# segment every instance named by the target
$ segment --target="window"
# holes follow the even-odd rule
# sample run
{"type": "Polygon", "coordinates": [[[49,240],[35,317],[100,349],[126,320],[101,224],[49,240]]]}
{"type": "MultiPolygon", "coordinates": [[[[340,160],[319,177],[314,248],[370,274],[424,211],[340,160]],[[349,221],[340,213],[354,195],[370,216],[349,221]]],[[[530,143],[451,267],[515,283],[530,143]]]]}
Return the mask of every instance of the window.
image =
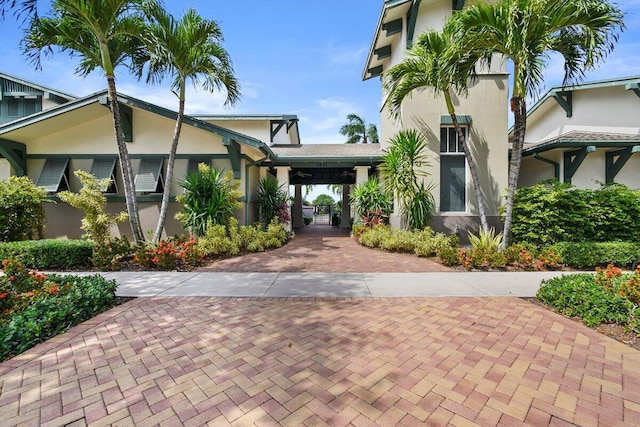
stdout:
{"type": "Polygon", "coordinates": [[[211,159],[208,157],[191,157],[188,161],[187,173],[191,173],[198,172],[198,166],[200,163],[204,163],[209,166],[211,166],[211,159]]]}
{"type": "Polygon", "coordinates": [[[164,188],[163,181],[162,172],[164,160],[163,158],[142,158],[138,171],[135,178],[135,182],[136,192],[153,193],[162,193],[164,188]]]}
{"type": "Polygon", "coordinates": [[[44,187],[47,192],[54,193],[65,190],[69,190],[69,158],[59,158],[55,159],[47,159],[39,176],[35,185],[44,187]]]}
{"type": "Polygon", "coordinates": [[[38,104],[37,99],[30,99],[25,98],[24,100],[24,104],[25,116],[27,116],[33,114],[37,112],[37,106],[38,104]]]}
{"type": "Polygon", "coordinates": [[[118,194],[118,188],[116,182],[116,166],[117,158],[95,158],[93,161],[90,173],[95,176],[98,181],[108,178],[111,179],[110,185],[101,187],[101,192],[108,193],[118,194]]]}
{"type": "MultiPolygon", "coordinates": [[[[440,212],[462,212],[466,211],[466,162],[462,148],[459,143],[454,127],[450,126],[442,126],[440,134],[440,212]]],[[[468,134],[468,128],[463,126],[464,137],[466,141],[468,134]]]]}

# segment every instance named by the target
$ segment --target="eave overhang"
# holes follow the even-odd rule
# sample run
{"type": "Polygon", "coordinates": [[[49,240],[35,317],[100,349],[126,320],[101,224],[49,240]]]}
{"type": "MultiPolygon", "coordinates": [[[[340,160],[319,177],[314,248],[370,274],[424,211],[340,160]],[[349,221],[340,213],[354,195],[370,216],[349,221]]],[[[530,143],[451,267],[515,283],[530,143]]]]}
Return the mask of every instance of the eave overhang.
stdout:
{"type": "Polygon", "coordinates": [[[524,157],[557,149],[575,149],[587,147],[594,147],[607,150],[617,149],[636,146],[640,144],[640,135],[609,134],[603,133],[569,132],[568,134],[562,135],[534,145],[524,148],[522,153],[524,157]]]}
{"type": "Polygon", "coordinates": [[[413,0],[386,0],[383,5],[376,29],[364,68],[362,79],[365,80],[378,76],[384,71],[384,66],[388,61],[391,54],[391,46],[395,37],[402,33],[404,21],[414,2],[413,0]]]}

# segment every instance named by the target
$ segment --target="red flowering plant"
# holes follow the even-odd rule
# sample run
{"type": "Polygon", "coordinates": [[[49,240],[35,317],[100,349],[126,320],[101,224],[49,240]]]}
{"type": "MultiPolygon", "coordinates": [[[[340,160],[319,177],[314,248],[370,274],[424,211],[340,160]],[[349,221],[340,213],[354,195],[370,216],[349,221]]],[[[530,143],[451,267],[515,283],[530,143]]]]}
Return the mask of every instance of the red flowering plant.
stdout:
{"type": "Polygon", "coordinates": [[[143,246],[138,249],[134,258],[135,262],[146,268],[169,270],[184,268],[191,268],[196,266],[202,261],[203,257],[197,247],[197,239],[192,236],[188,239],[180,238],[173,238],[160,241],[157,245],[151,246],[143,246]]]}
{"type": "Polygon", "coordinates": [[[22,310],[28,306],[36,297],[46,294],[56,294],[60,292],[60,285],[54,282],[49,280],[45,274],[25,268],[21,262],[15,259],[7,259],[1,262],[4,275],[0,277],[0,319],[4,320],[9,317],[14,313],[22,310]]]}

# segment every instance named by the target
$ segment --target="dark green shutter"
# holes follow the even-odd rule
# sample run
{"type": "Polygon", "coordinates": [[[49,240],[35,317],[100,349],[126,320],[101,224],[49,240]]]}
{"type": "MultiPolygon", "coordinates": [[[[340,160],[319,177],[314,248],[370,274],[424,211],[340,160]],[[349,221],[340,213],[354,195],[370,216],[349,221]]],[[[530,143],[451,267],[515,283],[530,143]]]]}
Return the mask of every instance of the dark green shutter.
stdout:
{"type": "Polygon", "coordinates": [[[161,178],[163,162],[163,158],[152,158],[150,159],[146,158],[141,160],[138,172],[135,178],[135,182],[136,192],[161,193],[163,189],[161,178]]]}
{"type": "Polygon", "coordinates": [[[53,193],[65,190],[69,190],[68,176],[69,170],[68,171],[69,162],[69,158],[61,158],[57,159],[47,159],[39,176],[35,185],[44,187],[47,192],[53,193]]]}
{"type": "Polygon", "coordinates": [[[466,168],[464,156],[455,155],[457,156],[441,156],[441,167],[440,198],[440,212],[464,212],[466,209],[466,168]]]}
{"type": "Polygon", "coordinates": [[[109,186],[100,188],[102,192],[106,192],[117,193],[116,178],[115,168],[116,166],[117,158],[100,158],[94,159],[92,165],[90,173],[94,175],[98,181],[109,178],[111,182],[109,186]]]}

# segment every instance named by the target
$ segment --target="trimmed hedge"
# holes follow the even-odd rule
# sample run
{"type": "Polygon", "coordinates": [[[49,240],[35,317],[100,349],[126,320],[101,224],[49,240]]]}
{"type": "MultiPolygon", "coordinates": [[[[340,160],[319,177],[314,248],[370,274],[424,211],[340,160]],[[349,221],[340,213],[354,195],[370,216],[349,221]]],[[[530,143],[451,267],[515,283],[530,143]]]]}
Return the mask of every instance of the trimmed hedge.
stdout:
{"type": "Polygon", "coordinates": [[[517,242],[528,242],[539,246],[566,241],[580,242],[633,241],[640,240],[640,191],[627,189],[624,185],[616,184],[606,185],[597,190],[577,189],[571,185],[548,179],[534,186],[521,188],[516,191],[513,210],[512,241],[517,242]]]}
{"type": "Polygon", "coordinates": [[[91,260],[94,243],[82,240],[67,240],[46,239],[42,240],[18,241],[14,242],[0,243],[0,257],[2,260],[12,258],[20,260],[25,267],[33,269],[62,269],[91,266],[91,260]]]}
{"type": "Polygon", "coordinates": [[[118,286],[114,280],[109,281],[98,275],[80,277],[76,276],[67,276],[49,275],[48,279],[60,284],[62,290],[59,295],[46,295],[36,300],[25,309],[13,316],[9,322],[0,324],[0,361],[10,356],[20,354],[33,346],[65,331],[77,324],[89,319],[115,305],[116,301],[115,291],[118,286]]]}
{"type": "Polygon", "coordinates": [[[640,260],[640,243],[628,242],[560,242],[552,246],[553,250],[561,256],[561,262],[568,266],[576,268],[592,268],[609,264],[613,264],[619,266],[630,266],[640,260]]]}

